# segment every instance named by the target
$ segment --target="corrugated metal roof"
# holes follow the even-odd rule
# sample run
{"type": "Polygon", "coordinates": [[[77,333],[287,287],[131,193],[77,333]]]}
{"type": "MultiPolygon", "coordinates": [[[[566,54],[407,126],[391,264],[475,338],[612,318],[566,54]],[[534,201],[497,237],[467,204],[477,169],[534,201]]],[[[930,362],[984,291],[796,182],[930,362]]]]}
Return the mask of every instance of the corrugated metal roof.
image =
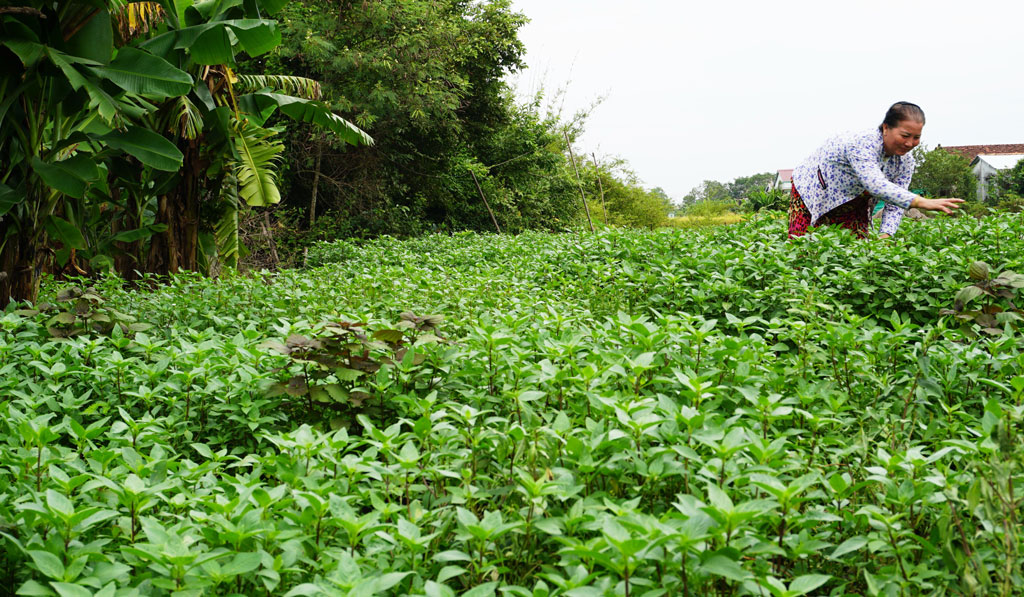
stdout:
{"type": "Polygon", "coordinates": [[[1007,154],[991,155],[981,154],[977,156],[977,159],[985,162],[997,170],[1003,170],[1013,168],[1019,161],[1024,160],[1024,152],[1017,154],[1007,154]]]}

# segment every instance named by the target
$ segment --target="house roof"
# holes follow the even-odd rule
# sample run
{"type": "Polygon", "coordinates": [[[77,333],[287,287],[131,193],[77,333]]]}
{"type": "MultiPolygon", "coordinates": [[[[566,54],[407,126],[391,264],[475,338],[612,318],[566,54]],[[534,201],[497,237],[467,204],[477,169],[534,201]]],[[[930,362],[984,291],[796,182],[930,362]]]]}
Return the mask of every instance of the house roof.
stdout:
{"type": "Polygon", "coordinates": [[[949,152],[962,154],[970,163],[980,154],[989,155],[1020,154],[1024,153],[1024,143],[1019,144],[972,145],[958,146],[939,146],[949,152]]]}
{"type": "Polygon", "coordinates": [[[781,182],[787,182],[791,181],[792,177],[793,169],[781,169],[777,171],[777,180],[781,182]]]}
{"type": "Polygon", "coordinates": [[[1024,160],[1024,152],[1015,154],[1001,154],[995,155],[979,154],[975,159],[984,161],[997,170],[1003,170],[1013,168],[1019,161],[1024,160]]]}

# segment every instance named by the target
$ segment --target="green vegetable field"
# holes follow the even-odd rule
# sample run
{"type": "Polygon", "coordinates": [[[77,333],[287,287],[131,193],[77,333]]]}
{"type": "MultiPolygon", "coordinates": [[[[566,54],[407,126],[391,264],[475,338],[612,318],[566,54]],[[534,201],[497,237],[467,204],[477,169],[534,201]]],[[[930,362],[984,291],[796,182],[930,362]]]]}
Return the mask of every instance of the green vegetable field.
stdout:
{"type": "Polygon", "coordinates": [[[507,236],[464,234],[326,244],[310,248],[306,269],[206,279],[188,274],[127,289],[115,278],[73,286],[44,283],[39,309],[13,304],[0,317],[0,595],[60,596],[201,595],[653,596],[658,595],[1014,595],[1022,584],[1024,505],[1024,356],[1019,328],[1024,266],[1024,220],[1020,215],[908,222],[894,241],[855,241],[846,233],[821,229],[810,237],[785,242],[785,220],[764,218],[711,230],[625,231],[507,236]]]}

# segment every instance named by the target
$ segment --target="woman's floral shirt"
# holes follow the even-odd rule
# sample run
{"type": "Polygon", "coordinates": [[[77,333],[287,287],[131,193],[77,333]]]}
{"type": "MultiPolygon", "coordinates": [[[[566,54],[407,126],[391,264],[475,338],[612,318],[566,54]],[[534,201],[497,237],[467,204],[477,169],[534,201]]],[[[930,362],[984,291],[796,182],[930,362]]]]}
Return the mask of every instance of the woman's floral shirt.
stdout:
{"type": "Polygon", "coordinates": [[[910,153],[903,156],[884,156],[882,132],[876,129],[866,132],[841,134],[829,139],[793,171],[793,183],[810,213],[812,225],[825,213],[851,200],[866,191],[870,193],[869,210],[873,210],[878,199],[887,203],[882,213],[881,233],[894,234],[898,228],[904,213],[916,196],[907,190],[916,166],[910,153]]]}

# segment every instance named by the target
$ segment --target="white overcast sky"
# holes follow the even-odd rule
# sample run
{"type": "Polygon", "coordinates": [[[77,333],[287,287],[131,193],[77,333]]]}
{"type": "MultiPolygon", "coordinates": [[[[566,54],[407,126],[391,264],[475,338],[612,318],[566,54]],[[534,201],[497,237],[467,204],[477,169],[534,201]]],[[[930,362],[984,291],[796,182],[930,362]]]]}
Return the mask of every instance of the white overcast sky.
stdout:
{"type": "Polygon", "coordinates": [[[513,0],[513,7],[532,21],[520,30],[529,69],[511,78],[521,96],[566,87],[565,116],[605,95],[606,100],[593,111],[580,144],[585,151],[627,159],[647,187],[660,186],[676,201],[705,179],[727,182],[737,177],[795,166],[832,133],[876,127],[891,102],[903,100],[919,103],[927,115],[922,142],[928,146],[1024,143],[1024,0],[965,1],[855,0],[836,1],[620,0],[513,0]]]}

